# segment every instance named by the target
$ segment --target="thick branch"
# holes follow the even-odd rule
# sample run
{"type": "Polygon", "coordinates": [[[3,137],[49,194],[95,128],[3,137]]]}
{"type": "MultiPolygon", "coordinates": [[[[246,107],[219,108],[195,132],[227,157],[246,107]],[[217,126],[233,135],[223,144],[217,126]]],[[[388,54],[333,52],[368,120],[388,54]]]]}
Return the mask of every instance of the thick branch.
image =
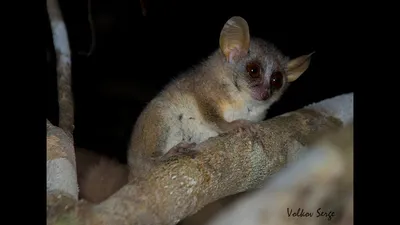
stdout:
{"type": "Polygon", "coordinates": [[[63,130],[53,125],[47,120],[47,214],[50,221],[59,215],[63,215],[66,209],[73,207],[78,198],[78,190],[76,173],[75,154],[72,138],[66,134],[63,130]]]}
{"type": "Polygon", "coordinates": [[[353,198],[353,126],[350,125],[336,133],[330,135],[316,145],[311,147],[308,153],[298,161],[292,164],[288,168],[281,171],[261,189],[240,199],[232,207],[227,208],[207,225],[292,225],[296,224],[300,225],[345,224],[352,224],[353,212],[352,206],[353,198]],[[302,209],[303,211],[309,213],[307,217],[301,214],[302,209]],[[300,212],[299,216],[293,215],[298,213],[300,208],[300,212]]]}
{"type": "Polygon", "coordinates": [[[72,218],[79,220],[82,224],[175,224],[182,219],[195,213],[205,205],[226,196],[242,192],[263,185],[266,179],[274,174],[298,157],[301,148],[309,144],[319,135],[325,132],[330,132],[342,127],[342,122],[347,123],[352,120],[353,95],[349,94],[326,100],[315,105],[280,116],[261,123],[258,133],[251,134],[242,134],[232,133],[213,138],[197,146],[199,152],[194,159],[183,156],[165,163],[154,169],[147,178],[125,186],[108,199],[98,205],[81,204],[69,214],[62,215],[71,224],[77,224],[72,222],[72,218]]]}
{"type": "Polygon", "coordinates": [[[71,87],[71,56],[68,38],[67,30],[57,0],[47,0],[47,8],[51,25],[53,36],[53,41],[56,54],[57,58],[57,69],[58,91],[59,113],[59,127],[68,133],[66,134],[72,135],[73,130],[74,126],[74,108],[73,97],[71,87]]]}

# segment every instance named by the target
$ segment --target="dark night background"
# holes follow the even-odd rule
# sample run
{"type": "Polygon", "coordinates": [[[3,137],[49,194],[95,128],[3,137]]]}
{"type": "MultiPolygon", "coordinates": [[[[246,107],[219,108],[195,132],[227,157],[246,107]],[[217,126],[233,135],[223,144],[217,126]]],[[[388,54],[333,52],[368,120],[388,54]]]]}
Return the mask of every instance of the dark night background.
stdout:
{"type": "MultiPolygon", "coordinates": [[[[346,37],[338,22],[342,13],[335,9],[341,7],[329,2],[308,4],[301,2],[299,6],[287,1],[202,1],[146,0],[147,16],[142,15],[139,0],[91,0],[92,19],[94,20],[96,45],[92,55],[86,56],[81,52],[88,52],[91,44],[91,32],[88,20],[88,1],[71,1],[61,0],[60,4],[67,27],[72,55],[72,67],[73,89],[75,104],[75,129],[74,133],[76,146],[94,150],[124,160],[125,152],[133,124],[144,106],[171,78],[203,59],[218,47],[219,33],[224,23],[232,16],[243,16],[249,24],[251,35],[261,37],[272,42],[288,56],[295,57],[315,51],[309,69],[289,88],[280,101],[269,110],[269,117],[300,108],[308,104],[341,94],[354,91],[351,79],[345,79],[345,71],[341,71],[339,64],[341,51],[339,40],[343,42],[346,37]]],[[[47,44],[46,48],[51,51],[48,69],[48,98],[47,117],[52,123],[57,124],[58,114],[55,61],[51,31],[48,24],[47,44]]]]}

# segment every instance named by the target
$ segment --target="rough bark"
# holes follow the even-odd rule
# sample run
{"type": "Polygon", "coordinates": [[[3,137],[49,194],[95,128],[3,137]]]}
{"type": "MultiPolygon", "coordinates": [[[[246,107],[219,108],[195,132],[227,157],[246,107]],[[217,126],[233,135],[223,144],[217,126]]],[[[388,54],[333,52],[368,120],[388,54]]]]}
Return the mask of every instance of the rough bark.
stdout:
{"type": "Polygon", "coordinates": [[[324,138],[317,144],[311,147],[307,154],[303,157],[278,173],[276,177],[272,179],[260,190],[242,197],[228,208],[227,208],[214,219],[205,225],[291,225],[297,224],[318,225],[329,224],[336,225],[353,224],[353,126],[350,125],[345,128],[324,138]]]}
{"type": "Polygon", "coordinates": [[[73,208],[78,198],[78,187],[76,173],[75,155],[73,141],[70,136],[65,133],[61,128],[54,126],[47,120],[47,212],[48,224],[52,224],[52,219],[57,218],[58,215],[62,214],[63,210],[73,208]]]}
{"type": "Polygon", "coordinates": [[[62,15],[59,5],[57,0],[47,0],[47,9],[49,17],[51,23],[51,27],[53,36],[53,42],[57,59],[57,73],[58,91],[59,113],[59,127],[63,129],[68,135],[72,136],[73,131],[74,127],[74,107],[72,91],[71,84],[71,56],[69,44],[67,31],[62,15]]]}
{"type": "Polygon", "coordinates": [[[155,168],[146,179],[140,180],[136,183],[128,184],[102,203],[93,206],[85,202],[81,202],[67,212],[64,210],[51,219],[52,224],[111,224],[115,225],[124,224],[175,224],[184,218],[195,213],[204,206],[209,203],[224,197],[262,186],[267,179],[283,168],[290,162],[296,160],[303,147],[311,143],[321,134],[339,129],[352,118],[352,108],[347,110],[348,117],[342,115],[345,110],[337,105],[352,106],[352,93],[329,101],[337,101],[336,109],[325,102],[264,121],[258,125],[258,131],[254,133],[231,133],[212,138],[196,146],[199,152],[195,158],[183,156],[175,158],[155,168]]]}

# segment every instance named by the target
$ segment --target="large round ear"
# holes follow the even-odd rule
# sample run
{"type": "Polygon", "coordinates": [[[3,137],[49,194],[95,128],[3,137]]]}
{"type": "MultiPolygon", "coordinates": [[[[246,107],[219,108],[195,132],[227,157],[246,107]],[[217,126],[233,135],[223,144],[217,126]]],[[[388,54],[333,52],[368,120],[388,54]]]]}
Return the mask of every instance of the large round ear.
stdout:
{"type": "Polygon", "coordinates": [[[250,46],[250,39],[249,28],[247,22],[242,17],[236,16],[229,19],[225,24],[220,34],[220,41],[219,39],[220,48],[228,61],[228,62],[232,62],[235,58],[243,56],[247,54],[250,46]]]}
{"type": "Polygon", "coordinates": [[[298,57],[289,61],[287,65],[287,78],[288,82],[292,82],[298,79],[308,68],[310,63],[311,57],[315,52],[312,52],[312,53],[298,57]]]}

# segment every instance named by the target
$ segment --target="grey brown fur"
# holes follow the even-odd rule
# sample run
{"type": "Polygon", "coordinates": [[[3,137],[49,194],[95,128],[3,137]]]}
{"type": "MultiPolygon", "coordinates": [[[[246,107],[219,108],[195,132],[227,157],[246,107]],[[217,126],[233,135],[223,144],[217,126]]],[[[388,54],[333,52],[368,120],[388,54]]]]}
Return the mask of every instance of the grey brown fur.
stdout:
{"type": "MultiPolygon", "coordinates": [[[[272,93],[268,99],[261,101],[253,98],[251,94],[258,91],[251,87],[253,81],[246,71],[246,64],[253,61],[260,62],[263,72],[263,79],[268,81],[273,71],[279,71],[285,75],[291,72],[287,65],[290,59],[282,54],[274,45],[257,38],[252,38],[248,49],[242,49],[248,53],[244,55],[234,55],[234,61],[229,62],[222,47],[216,51],[199,65],[177,77],[174,81],[167,85],[146,107],[138,119],[133,132],[128,154],[128,160],[131,171],[135,174],[143,174],[151,168],[158,161],[151,158],[163,155],[179,144],[187,142],[200,143],[212,137],[239,127],[246,126],[252,122],[259,122],[265,118],[268,108],[281,97],[289,83],[287,77],[283,75],[283,84],[280,89],[272,93]]],[[[233,17],[228,21],[243,20],[238,17],[233,17]]],[[[242,32],[248,32],[248,27],[241,27],[242,32]]],[[[224,42],[235,41],[236,37],[232,37],[224,42]]]]}

